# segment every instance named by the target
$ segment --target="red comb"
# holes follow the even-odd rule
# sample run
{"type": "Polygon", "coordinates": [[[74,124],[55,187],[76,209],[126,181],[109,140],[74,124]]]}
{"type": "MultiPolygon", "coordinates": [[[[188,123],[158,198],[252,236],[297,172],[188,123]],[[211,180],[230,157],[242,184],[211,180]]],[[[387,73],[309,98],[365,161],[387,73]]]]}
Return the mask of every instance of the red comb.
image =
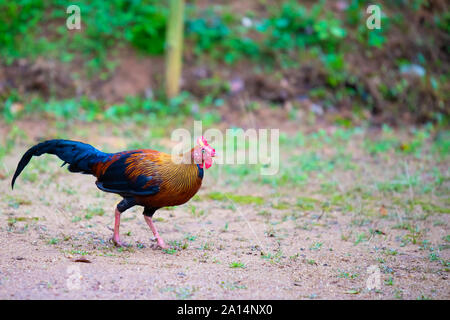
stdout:
{"type": "Polygon", "coordinates": [[[208,150],[211,155],[214,156],[215,156],[215,149],[210,146],[207,141],[203,136],[202,136],[197,139],[198,146],[199,145],[203,147],[208,150]]]}
{"type": "Polygon", "coordinates": [[[207,146],[209,145],[206,139],[202,136],[197,139],[197,143],[201,146],[207,146]]]}

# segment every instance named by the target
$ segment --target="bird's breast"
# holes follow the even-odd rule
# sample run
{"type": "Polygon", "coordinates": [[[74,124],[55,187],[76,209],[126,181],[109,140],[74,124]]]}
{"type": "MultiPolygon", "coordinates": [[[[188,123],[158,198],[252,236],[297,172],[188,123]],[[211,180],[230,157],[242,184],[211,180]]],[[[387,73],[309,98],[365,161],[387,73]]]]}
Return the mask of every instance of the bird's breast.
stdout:
{"type": "Polygon", "coordinates": [[[176,170],[176,174],[172,173],[166,176],[163,174],[161,178],[160,191],[156,194],[149,196],[141,197],[138,201],[143,203],[144,206],[157,208],[169,206],[175,206],[183,204],[190,200],[198,191],[201,187],[202,179],[197,165],[186,165],[180,170],[176,170]]]}

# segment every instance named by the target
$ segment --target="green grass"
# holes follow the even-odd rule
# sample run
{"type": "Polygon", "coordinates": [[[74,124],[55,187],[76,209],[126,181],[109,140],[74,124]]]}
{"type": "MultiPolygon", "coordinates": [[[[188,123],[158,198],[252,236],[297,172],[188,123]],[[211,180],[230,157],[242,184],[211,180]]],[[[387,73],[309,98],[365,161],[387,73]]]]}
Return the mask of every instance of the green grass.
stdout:
{"type": "Polygon", "coordinates": [[[209,241],[206,241],[202,243],[200,247],[200,250],[204,250],[208,251],[213,250],[214,243],[209,241]]]}
{"type": "Polygon", "coordinates": [[[394,280],[392,276],[388,276],[390,277],[384,281],[385,285],[389,286],[393,286],[394,284],[394,280]]]}
{"type": "Polygon", "coordinates": [[[309,249],[313,251],[319,251],[322,247],[323,243],[319,242],[316,242],[312,244],[309,249]]]}
{"type": "Polygon", "coordinates": [[[185,237],[185,239],[192,242],[194,241],[199,237],[189,234],[188,233],[185,237]]]}
{"type": "Polygon", "coordinates": [[[49,244],[53,245],[58,244],[60,240],[56,238],[53,238],[49,240],[48,243],[49,244]]]}
{"type": "Polygon", "coordinates": [[[317,265],[317,262],[313,259],[309,259],[305,261],[310,265],[317,265]]]}
{"type": "Polygon", "coordinates": [[[368,241],[367,237],[365,233],[360,233],[359,236],[358,234],[354,243],[354,245],[357,245],[362,242],[368,241]]]}
{"type": "Polygon", "coordinates": [[[342,278],[349,279],[353,280],[359,277],[359,274],[355,273],[346,272],[344,271],[338,270],[338,278],[342,278]]]}
{"type": "Polygon", "coordinates": [[[172,255],[177,253],[177,250],[174,248],[171,248],[167,249],[162,249],[162,250],[164,253],[172,255]]]}
{"type": "Polygon", "coordinates": [[[191,205],[189,206],[190,210],[192,216],[198,218],[204,215],[205,214],[205,210],[203,209],[198,209],[195,205],[191,205]]]}
{"type": "Polygon", "coordinates": [[[91,217],[97,215],[99,216],[103,216],[105,212],[103,208],[102,207],[94,206],[89,206],[86,210],[87,213],[86,216],[90,216],[91,217]]]}
{"type": "Polygon", "coordinates": [[[171,240],[173,241],[169,241],[169,245],[173,248],[177,250],[184,250],[188,248],[189,244],[187,242],[180,240],[171,240]]]}
{"type": "Polygon", "coordinates": [[[386,249],[385,251],[384,249],[384,254],[385,254],[389,256],[396,256],[398,253],[398,251],[394,249],[386,249]]]}
{"type": "Polygon", "coordinates": [[[309,211],[314,210],[319,203],[319,200],[313,198],[305,197],[298,197],[297,200],[297,205],[300,209],[309,211]]]}
{"type": "Polygon", "coordinates": [[[92,1],[82,0],[76,3],[80,8],[83,33],[67,30],[63,22],[68,16],[64,10],[72,3],[66,0],[57,0],[50,2],[39,0],[34,1],[18,0],[19,1],[1,3],[0,8],[2,25],[8,32],[1,32],[0,42],[1,54],[7,58],[8,63],[19,57],[35,57],[39,55],[45,55],[57,59],[62,62],[70,62],[77,56],[83,56],[87,61],[86,66],[92,72],[101,70],[102,72],[114,70],[114,64],[107,61],[108,49],[112,48],[117,42],[128,43],[140,50],[152,54],[162,54],[163,50],[167,15],[167,10],[156,1],[145,0],[145,5],[124,0],[107,1],[107,2],[96,0],[92,1]],[[38,37],[43,34],[47,24],[55,24],[56,20],[60,22],[54,27],[53,37],[46,36],[38,37]]]}
{"type": "Polygon", "coordinates": [[[231,201],[235,203],[240,204],[246,205],[251,204],[261,205],[265,203],[265,200],[261,197],[246,195],[240,195],[228,193],[216,192],[211,192],[206,196],[210,199],[220,201],[231,201]]]}
{"type": "Polygon", "coordinates": [[[269,252],[265,254],[262,254],[261,257],[262,258],[268,261],[272,264],[281,263],[281,262],[283,258],[283,254],[281,250],[279,250],[275,253],[273,253],[269,252]]]}
{"type": "Polygon", "coordinates": [[[82,218],[78,216],[74,216],[71,221],[75,223],[76,222],[78,222],[82,220],[82,218]]]}
{"type": "Polygon", "coordinates": [[[91,253],[87,251],[83,250],[71,250],[70,253],[74,255],[90,255],[91,253]]]}

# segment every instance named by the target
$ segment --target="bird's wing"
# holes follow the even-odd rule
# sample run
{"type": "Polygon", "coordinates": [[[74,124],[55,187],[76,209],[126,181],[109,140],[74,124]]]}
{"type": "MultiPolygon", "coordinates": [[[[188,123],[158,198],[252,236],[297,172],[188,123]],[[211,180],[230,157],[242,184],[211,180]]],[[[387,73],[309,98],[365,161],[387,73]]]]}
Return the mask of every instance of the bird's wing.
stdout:
{"type": "Polygon", "coordinates": [[[94,169],[98,179],[96,183],[98,188],[104,191],[115,193],[125,196],[142,196],[153,195],[159,192],[162,180],[158,172],[158,151],[136,150],[134,151],[128,151],[114,154],[105,161],[97,164],[94,169]]]}

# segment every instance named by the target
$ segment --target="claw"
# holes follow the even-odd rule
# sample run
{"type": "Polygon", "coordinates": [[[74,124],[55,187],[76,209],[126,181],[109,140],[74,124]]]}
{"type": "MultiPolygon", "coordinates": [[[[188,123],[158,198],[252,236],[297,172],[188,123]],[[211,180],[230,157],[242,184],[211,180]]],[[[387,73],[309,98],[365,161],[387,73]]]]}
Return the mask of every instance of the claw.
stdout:
{"type": "Polygon", "coordinates": [[[171,246],[169,246],[164,243],[160,244],[160,243],[155,244],[156,243],[154,243],[149,246],[153,249],[154,249],[158,250],[156,249],[166,250],[171,249],[171,246]]]}
{"type": "Polygon", "coordinates": [[[163,242],[158,241],[157,244],[161,249],[163,249],[167,250],[171,248],[169,245],[167,245],[163,242]]]}

